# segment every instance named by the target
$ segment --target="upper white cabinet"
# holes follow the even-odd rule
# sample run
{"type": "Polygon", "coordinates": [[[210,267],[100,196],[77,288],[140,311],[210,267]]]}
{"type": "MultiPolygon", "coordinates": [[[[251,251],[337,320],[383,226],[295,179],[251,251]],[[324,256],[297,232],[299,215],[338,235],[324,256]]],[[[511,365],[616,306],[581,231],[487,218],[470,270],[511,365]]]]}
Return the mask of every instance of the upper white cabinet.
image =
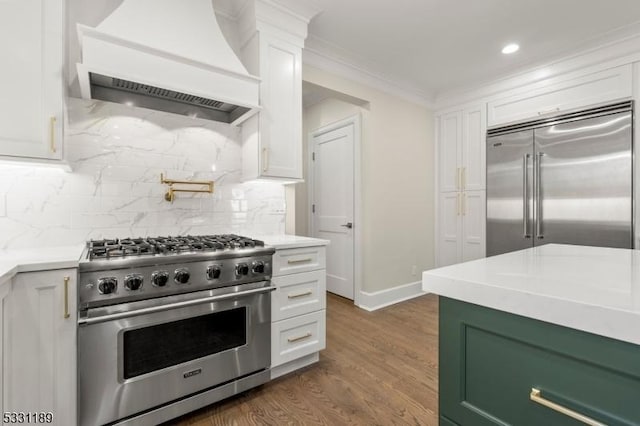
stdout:
{"type": "Polygon", "coordinates": [[[63,75],[64,53],[64,17],[65,13],[64,0],[2,0],[0,4],[0,55],[2,59],[2,67],[0,84],[0,156],[22,157],[42,159],[61,159],[63,146],[63,124],[64,86],[63,75]]]}
{"type": "Polygon", "coordinates": [[[249,61],[249,71],[261,78],[260,92],[261,112],[243,124],[243,178],[247,180],[259,178],[292,179],[302,179],[302,101],[301,48],[297,45],[264,32],[259,32],[251,40],[245,50],[245,55],[250,54],[258,57],[257,61],[249,61]]]}
{"type": "Polygon", "coordinates": [[[462,139],[462,111],[456,111],[441,116],[440,119],[438,143],[439,155],[439,183],[441,192],[451,192],[460,190],[460,175],[461,155],[462,151],[461,147],[462,139]]]}
{"type": "Polygon", "coordinates": [[[598,72],[573,74],[562,76],[532,84],[524,88],[488,103],[488,125],[493,126],[545,116],[557,114],[566,111],[632,97],[633,91],[632,65],[628,64],[598,72]]]}
{"type": "Polygon", "coordinates": [[[484,104],[479,104],[461,110],[448,113],[440,116],[439,132],[438,136],[439,164],[439,192],[448,192],[470,190],[480,190],[485,188],[485,164],[486,116],[484,104]]]}
{"type": "Polygon", "coordinates": [[[8,323],[4,324],[4,330],[9,330],[9,346],[4,350],[8,358],[5,362],[9,367],[4,376],[6,393],[4,410],[12,412],[53,412],[53,425],[76,425],[76,327],[77,323],[76,304],[76,269],[21,273],[14,277],[11,292],[8,297],[10,314],[8,323]]]}

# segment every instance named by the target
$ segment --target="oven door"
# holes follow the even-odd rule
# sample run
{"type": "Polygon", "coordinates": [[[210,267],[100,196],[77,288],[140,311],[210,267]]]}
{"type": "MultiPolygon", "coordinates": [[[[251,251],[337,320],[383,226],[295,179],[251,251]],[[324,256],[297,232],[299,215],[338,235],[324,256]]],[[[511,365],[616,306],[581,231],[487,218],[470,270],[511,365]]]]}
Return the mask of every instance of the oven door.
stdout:
{"type": "Polygon", "coordinates": [[[241,286],[198,292],[88,310],[79,320],[78,343],[80,425],[100,425],[119,420],[270,367],[270,330],[271,314],[269,281],[241,286]]]}

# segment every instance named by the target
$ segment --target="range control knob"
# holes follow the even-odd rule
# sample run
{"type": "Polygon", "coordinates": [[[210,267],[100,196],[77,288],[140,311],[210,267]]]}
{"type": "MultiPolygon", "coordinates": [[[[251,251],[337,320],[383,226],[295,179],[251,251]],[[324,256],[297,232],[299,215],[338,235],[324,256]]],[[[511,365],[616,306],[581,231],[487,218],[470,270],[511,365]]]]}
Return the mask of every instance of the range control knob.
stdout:
{"type": "Polygon", "coordinates": [[[175,272],[174,279],[176,283],[180,284],[184,284],[188,283],[190,276],[189,272],[186,268],[176,269],[175,272]]]}
{"type": "Polygon", "coordinates": [[[265,265],[263,261],[255,261],[257,262],[253,262],[252,272],[255,274],[263,274],[265,271],[265,265]]]}
{"type": "Polygon", "coordinates": [[[98,289],[100,294],[111,294],[116,292],[117,286],[117,278],[113,277],[107,277],[98,279],[98,289]]]}
{"type": "Polygon", "coordinates": [[[219,265],[212,265],[207,268],[207,279],[210,280],[215,280],[220,278],[221,272],[221,266],[219,265]]]}
{"type": "Polygon", "coordinates": [[[143,281],[143,276],[140,274],[132,274],[125,276],[124,285],[127,290],[134,291],[138,290],[142,287],[143,281]]]}
{"type": "Polygon", "coordinates": [[[236,265],[236,276],[238,277],[248,275],[249,271],[249,266],[245,263],[241,263],[236,265]]]}
{"type": "Polygon", "coordinates": [[[169,277],[169,273],[166,271],[156,271],[152,273],[152,284],[157,287],[163,287],[168,283],[169,277]]]}

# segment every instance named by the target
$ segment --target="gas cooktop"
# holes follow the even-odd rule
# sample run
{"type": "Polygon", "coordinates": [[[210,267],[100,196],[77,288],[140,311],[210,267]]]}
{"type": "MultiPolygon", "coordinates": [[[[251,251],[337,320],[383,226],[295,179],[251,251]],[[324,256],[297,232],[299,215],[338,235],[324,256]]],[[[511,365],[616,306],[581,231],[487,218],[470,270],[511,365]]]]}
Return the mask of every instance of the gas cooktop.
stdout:
{"type": "Polygon", "coordinates": [[[92,240],[87,243],[87,258],[90,260],[161,254],[177,254],[181,253],[223,250],[230,250],[246,248],[263,247],[265,242],[232,234],[217,235],[172,237],[158,237],[136,238],[92,240]]]}

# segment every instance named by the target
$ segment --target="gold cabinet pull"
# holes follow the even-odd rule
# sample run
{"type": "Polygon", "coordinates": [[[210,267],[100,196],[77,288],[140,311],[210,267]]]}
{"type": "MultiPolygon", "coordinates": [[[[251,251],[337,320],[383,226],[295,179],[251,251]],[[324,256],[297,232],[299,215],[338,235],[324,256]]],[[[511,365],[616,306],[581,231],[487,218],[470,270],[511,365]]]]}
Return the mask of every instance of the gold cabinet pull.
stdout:
{"type": "Polygon", "coordinates": [[[292,259],[288,260],[288,264],[296,264],[301,263],[310,262],[313,260],[310,258],[304,258],[302,259],[292,259]]]}
{"type": "Polygon", "coordinates": [[[309,332],[304,335],[296,337],[289,338],[286,340],[291,343],[308,338],[312,336],[312,333],[309,332]]]}
{"type": "Polygon", "coordinates": [[[312,291],[307,291],[307,292],[295,294],[290,294],[288,295],[288,299],[293,299],[302,297],[310,295],[314,294],[313,293],[312,291]]]}
{"type": "Polygon", "coordinates": [[[456,196],[456,206],[457,216],[460,216],[460,193],[457,193],[456,196]]]}
{"type": "Polygon", "coordinates": [[[567,416],[582,422],[587,425],[592,426],[606,426],[606,424],[597,421],[589,417],[567,408],[546,399],[542,395],[540,390],[532,387],[530,395],[530,400],[567,416]]]}
{"type": "Polygon", "coordinates": [[[66,276],[65,278],[64,276],[64,318],[67,319],[70,317],[69,306],[69,285],[70,277],[66,276]]]}
{"type": "Polygon", "coordinates": [[[267,147],[264,147],[262,151],[263,153],[263,158],[262,156],[263,164],[263,172],[267,172],[269,165],[269,159],[268,155],[269,151],[267,147]]]}
{"type": "Polygon", "coordinates": [[[49,127],[50,135],[49,133],[50,145],[50,149],[52,153],[56,153],[56,147],[55,132],[56,122],[57,120],[55,116],[51,116],[53,117],[50,117],[49,127]]]}

